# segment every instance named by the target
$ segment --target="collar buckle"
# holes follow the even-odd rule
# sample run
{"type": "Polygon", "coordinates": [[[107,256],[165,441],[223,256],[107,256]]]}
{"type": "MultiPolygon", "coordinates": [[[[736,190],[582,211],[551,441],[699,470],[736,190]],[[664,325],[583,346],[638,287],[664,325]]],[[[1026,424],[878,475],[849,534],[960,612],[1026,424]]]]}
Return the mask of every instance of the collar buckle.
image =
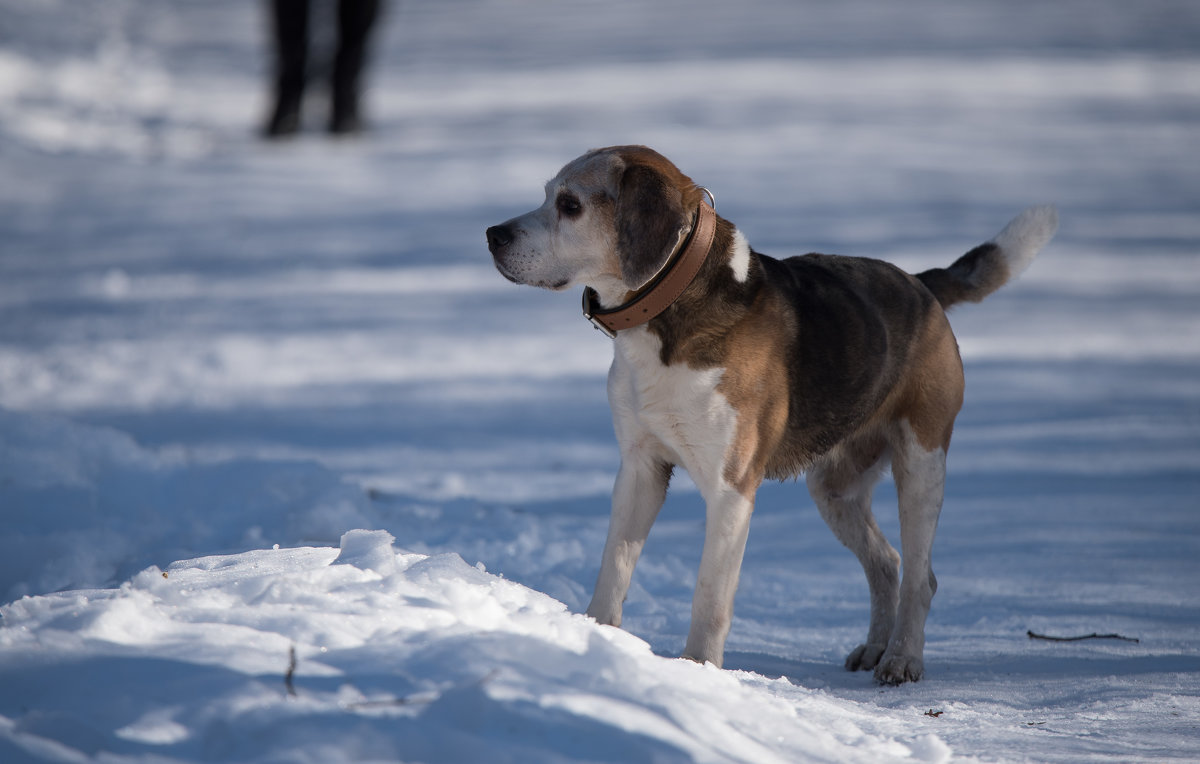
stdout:
{"type": "Polygon", "coordinates": [[[591,323],[594,328],[602,333],[610,339],[615,339],[617,334],[593,315],[597,304],[598,296],[594,289],[590,287],[585,287],[582,298],[582,308],[583,316],[591,323]]]}

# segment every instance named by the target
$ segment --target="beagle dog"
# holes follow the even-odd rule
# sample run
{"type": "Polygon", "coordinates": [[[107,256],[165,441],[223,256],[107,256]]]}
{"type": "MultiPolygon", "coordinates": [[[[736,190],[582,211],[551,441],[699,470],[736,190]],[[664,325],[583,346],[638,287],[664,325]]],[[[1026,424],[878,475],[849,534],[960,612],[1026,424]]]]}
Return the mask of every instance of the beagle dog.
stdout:
{"type": "Polygon", "coordinates": [[[567,164],[547,185],[541,207],[486,230],[486,238],[498,271],[513,282],[556,290],[584,286],[584,316],[615,339],[607,390],[621,457],[600,571],[587,615],[618,627],[631,577],[676,466],[686,469],[706,501],[705,534],[684,657],[721,666],[757,487],[765,480],[805,476],[809,492],[836,537],[854,552],[865,571],[870,591],[870,621],[866,639],[845,660],[847,670],[872,669],[880,684],[897,684],[922,678],[925,620],[937,585],[931,567],[931,548],[943,498],[946,456],[964,388],[962,361],[944,309],[963,301],[977,302],[1021,272],[1054,234],[1058,216],[1052,207],[1034,207],[1020,214],[991,241],[977,246],[946,268],[911,275],[881,260],[812,254],[780,260],[754,252],[736,226],[715,214],[702,189],[659,153],[637,145],[593,150],[567,164]],[[890,465],[897,487],[904,566],[878,527],[871,511],[872,488],[890,465]]]}

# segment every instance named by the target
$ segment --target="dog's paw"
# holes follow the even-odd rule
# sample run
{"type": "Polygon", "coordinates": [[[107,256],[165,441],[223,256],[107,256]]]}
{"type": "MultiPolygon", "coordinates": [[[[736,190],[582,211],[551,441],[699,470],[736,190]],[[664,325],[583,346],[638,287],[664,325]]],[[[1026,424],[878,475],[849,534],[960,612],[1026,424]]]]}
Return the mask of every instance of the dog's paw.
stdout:
{"type": "Polygon", "coordinates": [[[913,656],[894,653],[884,655],[875,669],[874,676],[876,681],[884,685],[898,685],[908,682],[917,682],[923,677],[923,659],[919,656],[913,656]]]}
{"type": "Polygon", "coordinates": [[[869,670],[875,668],[887,646],[880,644],[862,644],[855,648],[847,657],[845,663],[845,668],[850,671],[869,670]]]}
{"type": "Polygon", "coordinates": [[[711,663],[718,668],[722,668],[723,664],[723,647],[717,647],[710,644],[703,644],[699,645],[690,645],[686,647],[679,657],[702,665],[711,663]]]}
{"type": "Polygon", "coordinates": [[[585,612],[587,616],[595,620],[598,624],[612,626],[620,628],[622,621],[622,608],[623,600],[620,596],[604,595],[598,590],[593,596],[585,612]]]}

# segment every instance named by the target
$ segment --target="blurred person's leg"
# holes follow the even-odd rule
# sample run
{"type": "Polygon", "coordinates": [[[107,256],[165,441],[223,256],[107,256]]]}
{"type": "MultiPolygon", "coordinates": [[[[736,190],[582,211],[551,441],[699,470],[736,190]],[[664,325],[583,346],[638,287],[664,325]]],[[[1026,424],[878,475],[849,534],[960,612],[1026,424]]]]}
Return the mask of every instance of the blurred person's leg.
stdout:
{"type": "Polygon", "coordinates": [[[362,126],[359,108],[360,80],[367,56],[370,34],[381,10],[381,0],[338,0],[338,48],[334,65],[332,87],[332,111],[329,128],[332,133],[351,133],[359,131],[362,126]]]}
{"type": "Polygon", "coordinates": [[[267,137],[280,137],[294,134],[299,130],[303,95],[307,73],[308,41],[310,0],[271,0],[270,9],[276,54],[275,107],[265,130],[267,137]]]}

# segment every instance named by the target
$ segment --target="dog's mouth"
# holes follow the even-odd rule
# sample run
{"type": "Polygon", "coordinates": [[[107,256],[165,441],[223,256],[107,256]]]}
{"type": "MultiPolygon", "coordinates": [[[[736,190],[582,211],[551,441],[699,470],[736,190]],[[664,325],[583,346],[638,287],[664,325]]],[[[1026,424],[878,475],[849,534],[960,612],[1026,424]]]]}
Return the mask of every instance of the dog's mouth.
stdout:
{"type": "Polygon", "coordinates": [[[569,286],[570,280],[565,278],[560,280],[549,281],[541,280],[527,280],[515,274],[507,269],[502,261],[498,258],[494,258],[495,267],[500,274],[512,283],[537,287],[559,292],[569,286]]]}
{"type": "Polygon", "coordinates": [[[523,282],[506,270],[498,259],[495,259],[495,266],[498,272],[506,279],[515,284],[523,284],[523,282]]]}

